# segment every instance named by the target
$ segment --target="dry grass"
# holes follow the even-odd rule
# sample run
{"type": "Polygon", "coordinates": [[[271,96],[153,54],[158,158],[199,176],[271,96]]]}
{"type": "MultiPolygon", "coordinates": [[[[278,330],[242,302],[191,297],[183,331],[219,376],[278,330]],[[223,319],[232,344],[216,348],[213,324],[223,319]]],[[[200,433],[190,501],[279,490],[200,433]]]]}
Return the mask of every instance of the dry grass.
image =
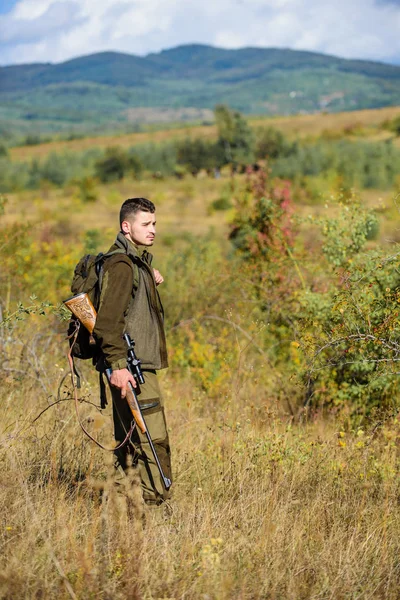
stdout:
{"type": "MultiPolygon", "coordinates": [[[[272,125],[291,137],[319,136],[324,132],[331,132],[342,133],[347,127],[360,126],[367,129],[366,134],[368,138],[379,139],[390,137],[390,133],[381,131],[382,123],[386,120],[391,120],[400,114],[400,107],[385,107],[387,108],[338,113],[299,115],[295,116],[256,118],[249,121],[254,127],[272,125]]],[[[53,151],[60,152],[65,151],[78,152],[86,150],[95,146],[101,148],[116,146],[127,148],[133,145],[145,142],[159,142],[167,140],[181,139],[187,136],[208,138],[213,140],[216,136],[216,126],[188,126],[181,129],[160,130],[153,132],[126,134],[128,135],[89,137],[79,140],[49,142],[35,146],[23,146],[10,149],[11,160],[28,160],[34,158],[42,158],[53,151]]]]}
{"type": "MultiPolygon", "coordinates": [[[[49,408],[34,422],[35,417],[56,400],[56,390],[66,370],[65,341],[59,325],[30,318],[25,325],[0,333],[0,352],[8,352],[13,360],[0,365],[0,544],[1,548],[0,599],[4,599],[195,600],[345,600],[397,600],[400,583],[400,548],[399,467],[400,421],[392,419],[353,431],[345,421],[324,419],[322,415],[311,415],[296,424],[273,401],[273,380],[286,375],[271,371],[270,364],[260,364],[259,383],[255,381],[248,356],[240,356],[238,365],[230,358],[231,384],[209,398],[192,380],[190,372],[167,372],[163,378],[173,454],[174,490],[171,511],[143,509],[134,472],[126,495],[116,493],[110,456],[85,439],[77,424],[68,387],[62,388],[63,401],[49,408]]],[[[52,230],[48,237],[65,240],[66,251],[87,229],[96,228],[104,234],[104,247],[113,240],[120,200],[131,195],[145,195],[154,200],[158,209],[160,241],[165,233],[205,233],[212,225],[224,239],[229,213],[209,214],[208,207],[231,180],[186,179],[127,181],[111,186],[99,186],[97,203],[87,205],[78,200],[75,190],[47,190],[11,195],[2,222],[35,221],[42,235],[43,223],[52,230]]],[[[111,425],[109,413],[103,415],[84,401],[80,410],[96,434],[110,443],[111,425]]],[[[87,401],[97,402],[97,380],[88,367],[82,397],[87,401]]],[[[376,192],[365,192],[369,206],[378,200],[376,192]]],[[[383,227],[390,229],[389,216],[383,227]]]]}
{"type": "MultiPolygon", "coordinates": [[[[160,508],[143,510],[134,473],[129,502],[113,488],[109,457],[84,438],[77,426],[71,400],[47,410],[33,426],[30,421],[49,401],[33,382],[2,381],[0,529],[1,553],[0,598],[202,599],[397,599],[400,582],[400,524],[398,467],[399,422],[389,421],[373,431],[340,432],[340,427],[319,420],[295,426],[268,401],[262,389],[247,393],[237,378],[230,396],[211,402],[193,386],[190,380],[176,381],[169,375],[163,378],[172,443],[175,482],[171,513],[160,508]]],[[[52,361],[59,352],[54,344],[52,360],[42,357],[50,389],[62,374],[52,361]]],[[[86,399],[96,397],[96,385],[85,386],[86,399]]],[[[94,414],[83,404],[83,414],[94,414]]]]}
{"type": "MultiPolygon", "coordinates": [[[[269,119],[271,125],[277,128],[290,137],[298,137],[317,136],[327,132],[335,132],[338,134],[343,134],[347,128],[363,128],[368,139],[379,137],[390,137],[390,133],[381,131],[382,125],[386,120],[391,120],[400,115],[400,106],[375,109],[370,109],[337,113],[318,113],[306,115],[279,117],[269,119]]],[[[266,120],[259,120],[251,121],[256,125],[262,125],[266,124],[266,120]]]]}
{"type": "Polygon", "coordinates": [[[158,233],[161,238],[168,234],[178,235],[187,232],[197,235],[204,235],[212,228],[221,233],[226,233],[229,213],[210,211],[211,203],[222,195],[226,187],[231,184],[228,176],[217,180],[212,178],[195,179],[189,176],[182,180],[171,178],[164,180],[156,180],[149,177],[139,181],[127,178],[121,182],[110,185],[98,185],[97,190],[98,197],[96,203],[81,203],[77,188],[56,189],[22,192],[8,195],[5,215],[2,218],[2,223],[9,225],[26,219],[39,230],[47,229],[51,235],[69,241],[71,237],[75,240],[89,229],[98,229],[104,237],[104,247],[111,243],[115,237],[115,231],[118,224],[118,215],[121,202],[128,197],[142,196],[150,198],[157,206],[158,233]]]}

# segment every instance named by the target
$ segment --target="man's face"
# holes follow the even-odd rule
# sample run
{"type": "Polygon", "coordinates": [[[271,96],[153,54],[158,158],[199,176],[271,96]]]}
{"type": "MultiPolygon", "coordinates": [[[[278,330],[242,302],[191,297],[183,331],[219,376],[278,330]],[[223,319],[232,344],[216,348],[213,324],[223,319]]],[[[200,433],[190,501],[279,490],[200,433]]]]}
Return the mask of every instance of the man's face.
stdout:
{"type": "Polygon", "coordinates": [[[146,246],[152,246],[153,244],[156,232],[156,218],[155,213],[153,213],[142,211],[140,211],[122,223],[122,230],[123,232],[129,240],[137,245],[146,246]]]}

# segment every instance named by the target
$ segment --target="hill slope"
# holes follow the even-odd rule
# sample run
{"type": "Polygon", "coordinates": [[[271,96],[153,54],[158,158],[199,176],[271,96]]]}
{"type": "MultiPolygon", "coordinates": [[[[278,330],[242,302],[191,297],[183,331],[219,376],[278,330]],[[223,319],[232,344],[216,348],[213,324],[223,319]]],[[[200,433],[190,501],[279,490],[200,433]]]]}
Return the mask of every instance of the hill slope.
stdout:
{"type": "MultiPolygon", "coordinates": [[[[33,126],[43,131],[66,129],[103,129],[136,120],[134,108],[145,107],[149,110],[149,120],[159,120],[159,112],[173,109],[174,119],[179,118],[178,110],[183,108],[212,109],[216,103],[224,102],[246,113],[261,114],[287,114],[320,110],[336,111],[378,107],[397,104],[400,96],[400,67],[367,61],[347,60],[315,53],[285,49],[248,48],[237,50],[228,50],[202,45],[186,45],[141,57],[113,52],[104,52],[70,60],[60,64],[37,64],[0,67],[0,114],[3,130],[24,127],[28,130],[33,126]]],[[[141,111],[138,120],[144,117],[141,111]]]]}

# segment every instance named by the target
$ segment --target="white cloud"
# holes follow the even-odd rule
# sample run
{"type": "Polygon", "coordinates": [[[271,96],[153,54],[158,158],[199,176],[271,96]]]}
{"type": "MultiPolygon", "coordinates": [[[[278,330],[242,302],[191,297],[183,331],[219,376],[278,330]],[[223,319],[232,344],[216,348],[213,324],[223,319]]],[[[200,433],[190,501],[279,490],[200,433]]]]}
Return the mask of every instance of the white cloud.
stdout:
{"type": "Polygon", "coordinates": [[[400,0],[337,0],[333,2],[324,0],[205,0],[201,3],[195,0],[74,0],[19,0],[12,11],[0,17],[1,64],[44,61],[58,62],[73,57],[105,50],[116,50],[141,55],[186,43],[203,43],[230,48],[247,46],[284,47],[322,52],[350,58],[366,58],[384,60],[400,59],[400,0]]]}
{"type": "Polygon", "coordinates": [[[53,39],[66,30],[80,26],[85,19],[78,16],[78,5],[76,1],[67,0],[62,2],[57,2],[50,4],[37,16],[28,15],[26,11],[21,11],[26,15],[20,18],[8,19],[7,16],[0,17],[0,43],[11,45],[19,45],[21,41],[25,44],[39,44],[47,39],[53,39]]]}
{"type": "Polygon", "coordinates": [[[25,20],[23,19],[31,20],[35,19],[39,17],[46,12],[53,3],[48,0],[25,0],[17,3],[14,9],[13,14],[16,20],[25,20]]]}

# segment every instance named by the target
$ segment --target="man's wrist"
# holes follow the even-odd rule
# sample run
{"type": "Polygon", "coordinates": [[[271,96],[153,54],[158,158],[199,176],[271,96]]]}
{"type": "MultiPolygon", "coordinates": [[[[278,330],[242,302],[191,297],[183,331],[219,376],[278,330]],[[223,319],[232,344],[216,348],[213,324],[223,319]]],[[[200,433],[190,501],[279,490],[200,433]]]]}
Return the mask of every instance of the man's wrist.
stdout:
{"type": "Polygon", "coordinates": [[[127,363],[126,359],[121,359],[119,360],[114,362],[110,364],[110,366],[113,371],[117,370],[126,369],[127,367],[127,363]]]}

